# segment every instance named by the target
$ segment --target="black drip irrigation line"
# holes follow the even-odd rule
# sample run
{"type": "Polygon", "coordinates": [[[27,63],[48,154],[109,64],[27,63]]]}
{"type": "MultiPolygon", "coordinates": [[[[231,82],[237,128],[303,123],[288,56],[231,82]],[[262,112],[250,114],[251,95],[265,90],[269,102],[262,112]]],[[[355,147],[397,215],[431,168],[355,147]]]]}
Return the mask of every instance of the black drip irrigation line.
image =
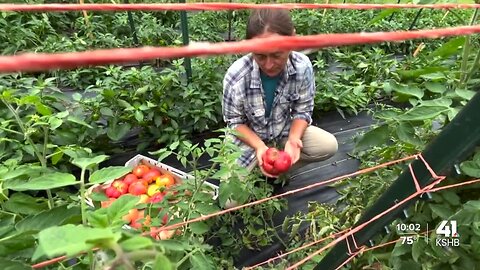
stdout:
{"type": "MultiPolygon", "coordinates": [[[[388,20],[389,21],[391,21],[393,18],[396,12],[393,12],[390,16],[388,20]]],[[[397,3],[398,4],[400,4],[401,0],[398,0],[397,3]]]]}
{"type": "Polygon", "coordinates": [[[420,17],[421,13],[423,9],[424,8],[420,8],[417,13],[409,28],[409,31],[413,29],[415,26],[417,22],[420,17]]]}

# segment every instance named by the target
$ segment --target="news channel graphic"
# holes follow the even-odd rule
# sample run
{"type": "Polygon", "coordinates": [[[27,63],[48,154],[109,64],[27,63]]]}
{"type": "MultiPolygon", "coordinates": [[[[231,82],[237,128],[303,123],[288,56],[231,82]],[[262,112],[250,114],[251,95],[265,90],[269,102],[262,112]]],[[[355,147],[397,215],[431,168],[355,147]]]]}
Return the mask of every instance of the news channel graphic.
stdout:
{"type": "Polygon", "coordinates": [[[435,226],[432,226],[428,224],[422,225],[418,223],[400,223],[396,224],[397,233],[400,237],[401,241],[401,244],[411,245],[417,241],[422,239],[428,243],[434,241],[435,245],[441,247],[458,247],[460,244],[460,236],[457,230],[457,220],[444,220],[435,226]],[[429,236],[429,229],[435,229],[436,237],[432,239],[429,236]]]}

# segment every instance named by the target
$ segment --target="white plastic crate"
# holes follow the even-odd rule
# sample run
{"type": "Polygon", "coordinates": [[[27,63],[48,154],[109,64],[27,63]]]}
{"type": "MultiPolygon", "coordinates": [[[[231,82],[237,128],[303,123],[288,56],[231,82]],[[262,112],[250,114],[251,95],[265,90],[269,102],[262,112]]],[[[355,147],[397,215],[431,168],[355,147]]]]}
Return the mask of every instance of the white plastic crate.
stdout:
{"type": "MultiPolygon", "coordinates": [[[[174,176],[177,183],[184,180],[193,180],[194,178],[193,176],[175,168],[157,161],[148,157],[144,156],[140,154],[138,154],[132,158],[125,163],[125,166],[133,168],[141,163],[151,167],[155,167],[163,173],[167,172],[174,176]]],[[[218,195],[218,186],[215,185],[208,182],[204,182],[203,185],[208,187],[212,190],[213,200],[217,199],[218,195]]]]}

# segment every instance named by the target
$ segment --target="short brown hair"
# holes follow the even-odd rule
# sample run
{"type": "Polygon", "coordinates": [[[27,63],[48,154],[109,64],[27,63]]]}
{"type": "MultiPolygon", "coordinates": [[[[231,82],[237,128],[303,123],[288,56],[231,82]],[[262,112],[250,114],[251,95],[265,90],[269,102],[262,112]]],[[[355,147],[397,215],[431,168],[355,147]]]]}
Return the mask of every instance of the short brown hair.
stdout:
{"type": "Polygon", "coordinates": [[[285,36],[289,36],[293,35],[294,31],[294,27],[289,11],[284,9],[259,9],[253,11],[250,16],[247,23],[246,32],[246,39],[251,39],[268,31],[269,32],[274,33],[285,36]]]}

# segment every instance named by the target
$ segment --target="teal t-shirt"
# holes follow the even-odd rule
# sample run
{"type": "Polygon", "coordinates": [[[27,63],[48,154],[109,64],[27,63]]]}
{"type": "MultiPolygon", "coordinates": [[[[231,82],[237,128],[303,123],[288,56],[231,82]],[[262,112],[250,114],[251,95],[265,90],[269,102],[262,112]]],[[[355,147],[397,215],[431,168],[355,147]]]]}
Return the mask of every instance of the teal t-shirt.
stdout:
{"type": "Polygon", "coordinates": [[[265,117],[269,117],[271,113],[271,110],[275,96],[275,90],[276,90],[281,77],[281,74],[274,77],[270,77],[265,74],[262,72],[260,72],[263,90],[264,90],[266,107],[265,110],[265,117]]]}

